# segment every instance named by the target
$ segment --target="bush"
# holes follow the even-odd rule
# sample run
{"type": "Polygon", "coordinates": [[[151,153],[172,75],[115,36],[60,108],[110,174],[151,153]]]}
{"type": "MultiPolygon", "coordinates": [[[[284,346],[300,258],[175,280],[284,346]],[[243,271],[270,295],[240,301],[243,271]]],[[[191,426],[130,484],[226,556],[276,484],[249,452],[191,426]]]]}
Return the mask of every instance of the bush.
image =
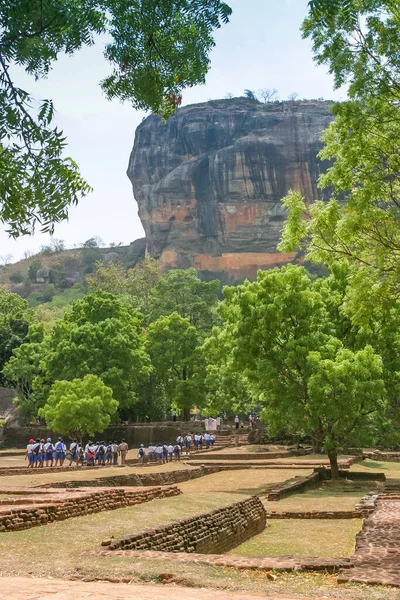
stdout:
{"type": "Polygon", "coordinates": [[[17,283],[22,283],[24,279],[23,275],[19,272],[15,272],[11,274],[10,273],[9,279],[12,283],[19,284],[17,283]]]}
{"type": "Polygon", "coordinates": [[[28,269],[28,277],[31,282],[36,283],[36,274],[38,270],[42,267],[42,264],[40,260],[34,260],[30,265],[28,269]]]}
{"type": "Polygon", "coordinates": [[[31,294],[28,301],[29,301],[30,306],[35,307],[41,304],[51,302],[56,292],[53,284],[49,284],[43,291],[39,292],[35,292],[31,294]]]}

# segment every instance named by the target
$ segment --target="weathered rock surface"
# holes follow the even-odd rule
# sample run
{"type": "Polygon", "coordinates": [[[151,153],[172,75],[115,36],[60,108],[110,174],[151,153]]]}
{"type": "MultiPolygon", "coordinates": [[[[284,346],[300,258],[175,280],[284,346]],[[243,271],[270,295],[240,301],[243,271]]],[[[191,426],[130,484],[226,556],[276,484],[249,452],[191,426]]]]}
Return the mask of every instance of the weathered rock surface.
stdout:
{"type": "Polygon", "coordinates": [[[322,196],[316,184],[323,167],[317,157],[321,144],[321,133],[331,121],[330,103],[313,101],[290,103],[263,104],[242,98],[220,100],[183,107],[166,123],[154,115],[149,116],[137,129],[128,169],[128,173],[139,208],[139,214],[146,233],[147,248],[151,255],[160,259],[164,268],[196,266],[206,279],[215,275],[233,280],[255,275],[257,268],[267,268],[294,260],[294,254],[280,254],[276,249],[285,215],[280,199],[291,189],[299,189],[310,202],[322,196]]]}

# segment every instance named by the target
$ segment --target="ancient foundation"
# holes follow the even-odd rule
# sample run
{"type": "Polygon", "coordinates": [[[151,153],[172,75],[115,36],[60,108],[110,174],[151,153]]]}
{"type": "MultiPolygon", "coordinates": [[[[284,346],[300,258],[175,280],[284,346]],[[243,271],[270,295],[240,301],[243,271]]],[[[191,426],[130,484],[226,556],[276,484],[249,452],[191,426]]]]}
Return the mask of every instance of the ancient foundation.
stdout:
{"type": "Polygon", "coordinates": [[[108,540],[102,543],[111,550],[152,550],[172,552],[181,552],[206,554],[227,552],[264,530],[266,525],[266,515],[262,502],[256,497],[252,497],[241,502],[195,517],[176,522],[117,540],[108,540]]]}

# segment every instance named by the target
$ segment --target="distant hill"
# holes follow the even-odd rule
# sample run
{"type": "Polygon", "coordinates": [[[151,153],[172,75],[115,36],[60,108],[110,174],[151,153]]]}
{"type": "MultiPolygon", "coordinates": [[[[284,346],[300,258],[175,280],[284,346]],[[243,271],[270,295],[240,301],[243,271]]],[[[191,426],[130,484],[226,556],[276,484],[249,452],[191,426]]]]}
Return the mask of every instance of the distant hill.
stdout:
{"type": "Polygon", "coordinates": [[[139,239],[126,246],[100,247],[94,244],[85,247],[61,250],[55,250],[50,247],[39,253],[9,265],[0,267],[0,285],[7,287],[10,291],[18,294],[24,298],[28,299],[33,306],[42,303],[51,301],[54,296],[75,288],[84,287],[84,278],[89,274],[95,271],[96,263],[101,260],[120,263],[127,268],[132,268],[144,257],[146,244],[144,239],[139,239]]]}

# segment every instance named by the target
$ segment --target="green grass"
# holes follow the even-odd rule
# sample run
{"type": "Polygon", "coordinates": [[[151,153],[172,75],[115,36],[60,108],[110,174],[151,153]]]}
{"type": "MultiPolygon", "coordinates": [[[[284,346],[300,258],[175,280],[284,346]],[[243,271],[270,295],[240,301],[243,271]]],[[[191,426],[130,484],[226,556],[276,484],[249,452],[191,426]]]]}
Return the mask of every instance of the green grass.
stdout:
{"type": "Polygon", "coordinates": [[[390,462],[380,462],[369,460],[365,460],[359,465],[361,466],[378,471],[400,471],[400,463],[390,462]]]}
{"type": "Polygon", "coordinates": [[[214,494],[198,493],[189,497],[182,495],[158,500],[126,508],[71,519],[17,532],[0,533],[0,549],[1,561],[0,570],[2,575],[25,575],[30,571],[39,576],[53,576],[64,577],[72,575],[77,567],[88,565],[95,560],[91,556],[85,557],[85,550],[98,550],[102,541],[113,536],[117,538],[187,517],[197,515],[242,500],[242,496],[233,494],[214,494]],[[38,560],[38,551],[41,557],[50,557],[45,560],[38,560]]]}
{"type": "Polygon", "coordinates": [[[251,557],[280,556],[292,555],[302,557],[326,557],[330,558],[343,557],[348,557],[353,554],[356,534],[360,531],[362,524],[362,519],[337,520],[321,519],[306,520],[302,519],[275,519],[269,521],[267,529],[263,532],[231,551],[230,554],[234,554],[251,557]]]}

